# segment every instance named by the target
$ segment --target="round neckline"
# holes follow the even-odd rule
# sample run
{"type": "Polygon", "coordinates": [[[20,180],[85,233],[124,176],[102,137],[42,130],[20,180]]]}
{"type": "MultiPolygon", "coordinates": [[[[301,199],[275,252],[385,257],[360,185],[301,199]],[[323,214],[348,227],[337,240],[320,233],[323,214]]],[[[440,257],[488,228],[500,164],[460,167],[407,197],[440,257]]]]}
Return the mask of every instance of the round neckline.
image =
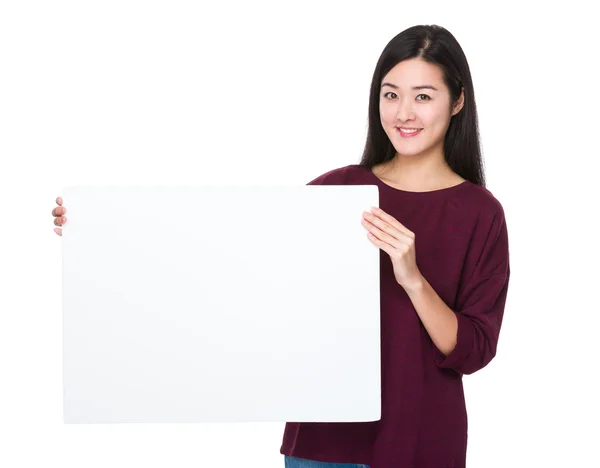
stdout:
{"type": "Polygon", "coordinates": [[[389,185],[383,181],[373,173],[372,168],[361,166],[365,172],[366,179],[375,183],[378,187],[391,192],[407,196],[418,197],[433,197],[448,194],[458,190],[470,183],[467,179],[453,186],[427,191],[423,191],[419,192],[403,190],[389,185]]]}

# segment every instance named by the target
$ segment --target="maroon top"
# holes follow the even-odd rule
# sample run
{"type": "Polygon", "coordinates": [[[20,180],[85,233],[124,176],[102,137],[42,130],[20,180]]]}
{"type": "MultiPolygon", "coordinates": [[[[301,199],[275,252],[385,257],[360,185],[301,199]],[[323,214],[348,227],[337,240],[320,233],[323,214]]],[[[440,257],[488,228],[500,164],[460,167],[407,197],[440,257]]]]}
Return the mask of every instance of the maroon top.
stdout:
{"type": "Polygon", "coordinates": [[[447,305],[456,313],[458,322],[457,345],[448,357],[444,356],[432,342],[406,292],[396,281],[389,255],[380,249],[381,360],[382,415],[379,421],[350,423],[287,423],[280,452],[285,455],[326,462],[365,464],[373,468],[465,468],[467,441],[467,418],[462,380],[462,374],[470,374],[486,366],[495,355],[502,320],[510,274],[508,235],[502,204],[486,189],[467,180],[453,187],[426,192],[408,192],[391,187],[376,177],[370,169],[356,164],[328,171],[307,185],[377,185],[379,189],[379,207],[415,233],[416,261],[421,273],[447,305]]]}

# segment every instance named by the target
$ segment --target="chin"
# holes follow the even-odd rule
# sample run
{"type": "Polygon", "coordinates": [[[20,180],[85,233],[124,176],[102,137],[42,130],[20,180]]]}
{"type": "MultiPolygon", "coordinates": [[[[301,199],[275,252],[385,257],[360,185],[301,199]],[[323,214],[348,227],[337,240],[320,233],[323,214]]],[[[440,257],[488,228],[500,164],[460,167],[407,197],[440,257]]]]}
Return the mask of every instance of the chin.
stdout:
{"type": "Polygon", "coordinates": [[[402,156],[406,156],[409,157],[413,156],[417,156],[421,154],[425,151],[425,149],[420,147],[418,148],[408,148],[405,146],[394,146],[396,153],[402,156]]]}

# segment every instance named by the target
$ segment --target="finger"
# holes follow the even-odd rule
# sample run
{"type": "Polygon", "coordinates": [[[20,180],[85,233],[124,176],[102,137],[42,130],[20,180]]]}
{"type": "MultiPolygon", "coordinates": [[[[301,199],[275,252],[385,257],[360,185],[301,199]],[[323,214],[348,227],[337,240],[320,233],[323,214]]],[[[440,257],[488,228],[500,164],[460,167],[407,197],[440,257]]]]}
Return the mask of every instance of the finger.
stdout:
{"type": "Polygon", "coordinates": [[[392,256],[393,248],[393,247],[377,238],[371,233],[368,233],[368,237],[371,242],[382,250],[386,252],[390,257],[392,256]]]}
{"type": "Polygon", "coordinates": [[[62,236],[62,229],[60,228],[54,228],[54,231],[57,235],[62,236]]]}
{"type": "Polygon", "coordinates": [[[369,221],[363,218],[363,224],[369,231],[373,235],[378,239],[388,244],[394,248],[398,248],[405,243],[380,229],[369,221]]]}
{"type": "Polygon", "coordinates": [[[67,218],[65,217],[58,217],[54,219],[54,224],[60,226],[67,222],[67,218]]]}
{"type": "Polygon", "coordinates": [[[62,205],[63,202],[62,197],[58,197],[56,200],[56,202],[58,205],[62,205]]]}
{"type": "Polygon", "coordinates": [[[414,237],[414,233],[408,229],[393,217],[377,207],[372,207],[371,210],[374,215],[379,217],[386,222],[393,226],[401,232],[406,235],[410,237],[414,237]]]}
{"type": "Polygon", "coordinates": [[[395,218],[387,213],[381,209],[377,207],[372,207],[371,210],[373,215],[381,219],[387,223],[394,227],[400,232],[410,237],[413,233],[395,218]]]}
{"type": "Polygon", "coordinates": [[[55,216],[59,216],[64,214],[65,212],[66,214],[66,208],[64,207],[55,207],[52,211],[52,215],[55,216]]]}
{"type": "Polygon", "coordinates": [[[406,234],[397,228],[373,214],[365,211],[364,217],[372,224],[388,234],[394,238],[404,243],[407,243],[411,241],[411,238],[406,234]]]}

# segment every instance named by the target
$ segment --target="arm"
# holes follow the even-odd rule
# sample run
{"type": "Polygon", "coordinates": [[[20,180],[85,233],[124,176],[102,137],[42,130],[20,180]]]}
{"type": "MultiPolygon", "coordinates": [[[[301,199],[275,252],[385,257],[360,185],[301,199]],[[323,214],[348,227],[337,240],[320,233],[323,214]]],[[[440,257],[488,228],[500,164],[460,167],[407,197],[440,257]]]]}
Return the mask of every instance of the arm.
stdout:
{"type": "Polygon", "coordinates": [[[486,366],[495,356],[507,295],[510,273],[507,229],[503,214],[499,213],[494,219],[474,269],[465,286],[460,288],[455,311],[449,308],[421,274],[422,280],[417,282],[409,288],[405,288],[418,314],[434,345],[434,360],[439,367],[452,369],[462,374],[470,374],[486,366]]]}
{"type": "Polygon", "coordinates": [[[405,289],[424,326],[436,347],[446,356],[450,354],[455,348],[457,340],[458,319],[456,315],[444,302],[425,278],[421,275],[418,282],[412,287],[405,289]]]}

